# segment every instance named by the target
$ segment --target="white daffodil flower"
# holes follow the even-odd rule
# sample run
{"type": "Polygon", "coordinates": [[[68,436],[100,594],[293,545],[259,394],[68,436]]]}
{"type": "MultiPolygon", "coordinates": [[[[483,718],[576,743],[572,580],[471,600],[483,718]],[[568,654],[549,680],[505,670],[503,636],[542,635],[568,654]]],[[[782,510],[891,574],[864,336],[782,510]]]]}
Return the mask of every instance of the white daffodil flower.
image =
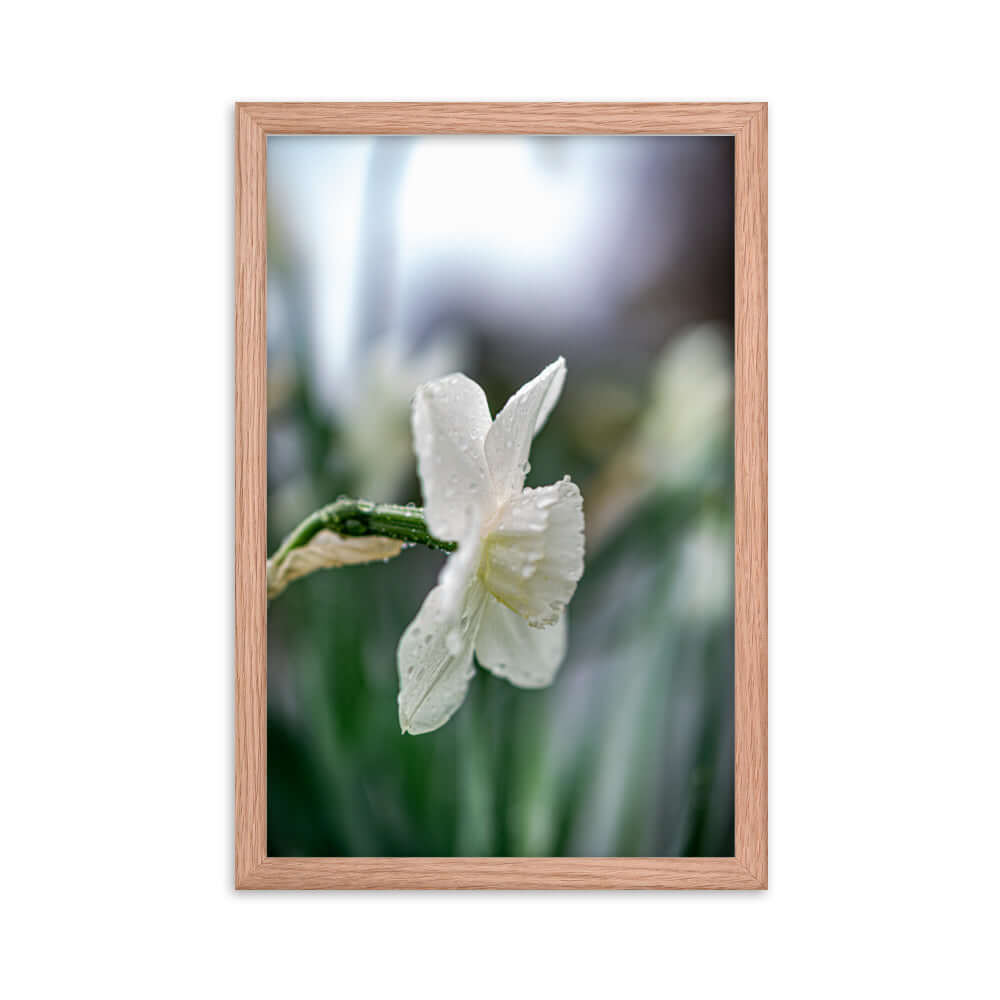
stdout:
{"type": "Polygon", "coordinates": [[[415,395],[412,413],[413,434],[428,527],[439,538],[458,541],[458,548],[398,644],[399,716],[403,732],[426,733],[443,725],[461,705],[473,672],[473,655],[491,672],[521,687],[542,687],[550,684],[566,652],[566,620],[564,611],[582,574],[584,549],[582,496],[568,476],[553,485],[536,489],[524,488],[531,442],[555,405],[565,380],[566,366],[561,357],[515,393],[493,421],[482,388],[464,375],[454,374],[423,384],[415,395]]]}

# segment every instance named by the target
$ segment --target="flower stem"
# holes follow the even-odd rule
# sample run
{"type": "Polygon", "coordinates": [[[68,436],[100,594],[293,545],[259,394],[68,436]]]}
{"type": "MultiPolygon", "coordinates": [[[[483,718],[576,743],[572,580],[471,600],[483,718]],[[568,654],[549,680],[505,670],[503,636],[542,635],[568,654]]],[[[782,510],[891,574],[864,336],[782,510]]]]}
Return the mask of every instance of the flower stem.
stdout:
{"type": "Polygon", "coordinates": [[[268,562],[277,564],[284,560],[290,552],[305,545],[319,532],[326,529],[345,536],[381,536],[412,544],[420,544],[446,552],[456,551],[457,543],[436,538],[428,530],[423,508],[390,504],[376,504],[369,501],[342,497],[337,500],[311,513],[287,537],[268,562]]]}

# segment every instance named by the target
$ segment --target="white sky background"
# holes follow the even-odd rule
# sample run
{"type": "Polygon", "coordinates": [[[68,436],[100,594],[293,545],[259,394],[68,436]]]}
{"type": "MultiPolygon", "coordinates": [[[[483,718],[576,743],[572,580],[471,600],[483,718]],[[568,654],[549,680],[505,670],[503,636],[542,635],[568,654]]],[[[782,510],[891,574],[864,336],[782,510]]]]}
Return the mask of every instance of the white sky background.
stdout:
{"type": "MultiPolygon", "coordinates": [[[[566,340],[603,334],[623,295],[649,278],[649,268],[661,262],[672,235],[668,227],[645,228],[633,205],[643,192],[635,182],[650,140],[604,137],[438,136],[409,139],[390,228],[393,257],[374,278],[387,301],[392,332],[408,344],[427,333],[420,325],[429,300],[442,293],[467,295],[512,337],[529,335],[535,348],[539,338],[552,342],[543,353],[558,354],[566,340]]],[[[351,389],[353,360],[364,336],[358,306],[362,240],[366,237],[365,194],[375,143],[398,141],[363,137],[294,136],[268,139],[269,202],[304,252],[311,299],[315,389],[329,407],[351,389]]],[[[272,349],[281,349],[281,294],[273,302],[269,332],[272,349]]]]}

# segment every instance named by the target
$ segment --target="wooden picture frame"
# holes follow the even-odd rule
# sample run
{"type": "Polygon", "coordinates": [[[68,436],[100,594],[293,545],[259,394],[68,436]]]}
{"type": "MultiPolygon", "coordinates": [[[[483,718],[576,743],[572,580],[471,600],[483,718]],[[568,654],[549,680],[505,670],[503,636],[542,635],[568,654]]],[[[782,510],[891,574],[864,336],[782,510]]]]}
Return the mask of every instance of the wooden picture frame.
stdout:
{"type": "Polygon", "coordinates": [[[235,883],[237,889],[760,889],[767,888],[767,105],[763,103],[533,104],[459,103],[242,103],[236,105],[235,238],[235,883]],[[734,135],[735,145],[735,852],[732,858],[277,858],[266,854],[266,599],[265,570],[266,448],[266,136],[280,134],[391,134],[396,133],[643,134],[734,135]]]}

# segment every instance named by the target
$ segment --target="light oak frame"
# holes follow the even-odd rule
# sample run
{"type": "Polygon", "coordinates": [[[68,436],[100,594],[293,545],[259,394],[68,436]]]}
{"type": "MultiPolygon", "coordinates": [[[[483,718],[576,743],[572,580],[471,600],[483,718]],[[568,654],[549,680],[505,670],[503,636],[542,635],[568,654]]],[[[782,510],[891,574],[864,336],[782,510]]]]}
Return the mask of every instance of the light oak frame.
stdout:
{"type": "Polygon", "coordinates": [[[765,103],[621,104],[367,103],[242,103],[236,105],[235,248],[235,886],[240,889],[762,889],[767,886],[767,109],[765,103]],[[735,856],[714,858],[282,858],[266,856],[266,548],[266,136],[280,134],[418,134],[423,133],[733,135],[735,143],[735,856]]]}

